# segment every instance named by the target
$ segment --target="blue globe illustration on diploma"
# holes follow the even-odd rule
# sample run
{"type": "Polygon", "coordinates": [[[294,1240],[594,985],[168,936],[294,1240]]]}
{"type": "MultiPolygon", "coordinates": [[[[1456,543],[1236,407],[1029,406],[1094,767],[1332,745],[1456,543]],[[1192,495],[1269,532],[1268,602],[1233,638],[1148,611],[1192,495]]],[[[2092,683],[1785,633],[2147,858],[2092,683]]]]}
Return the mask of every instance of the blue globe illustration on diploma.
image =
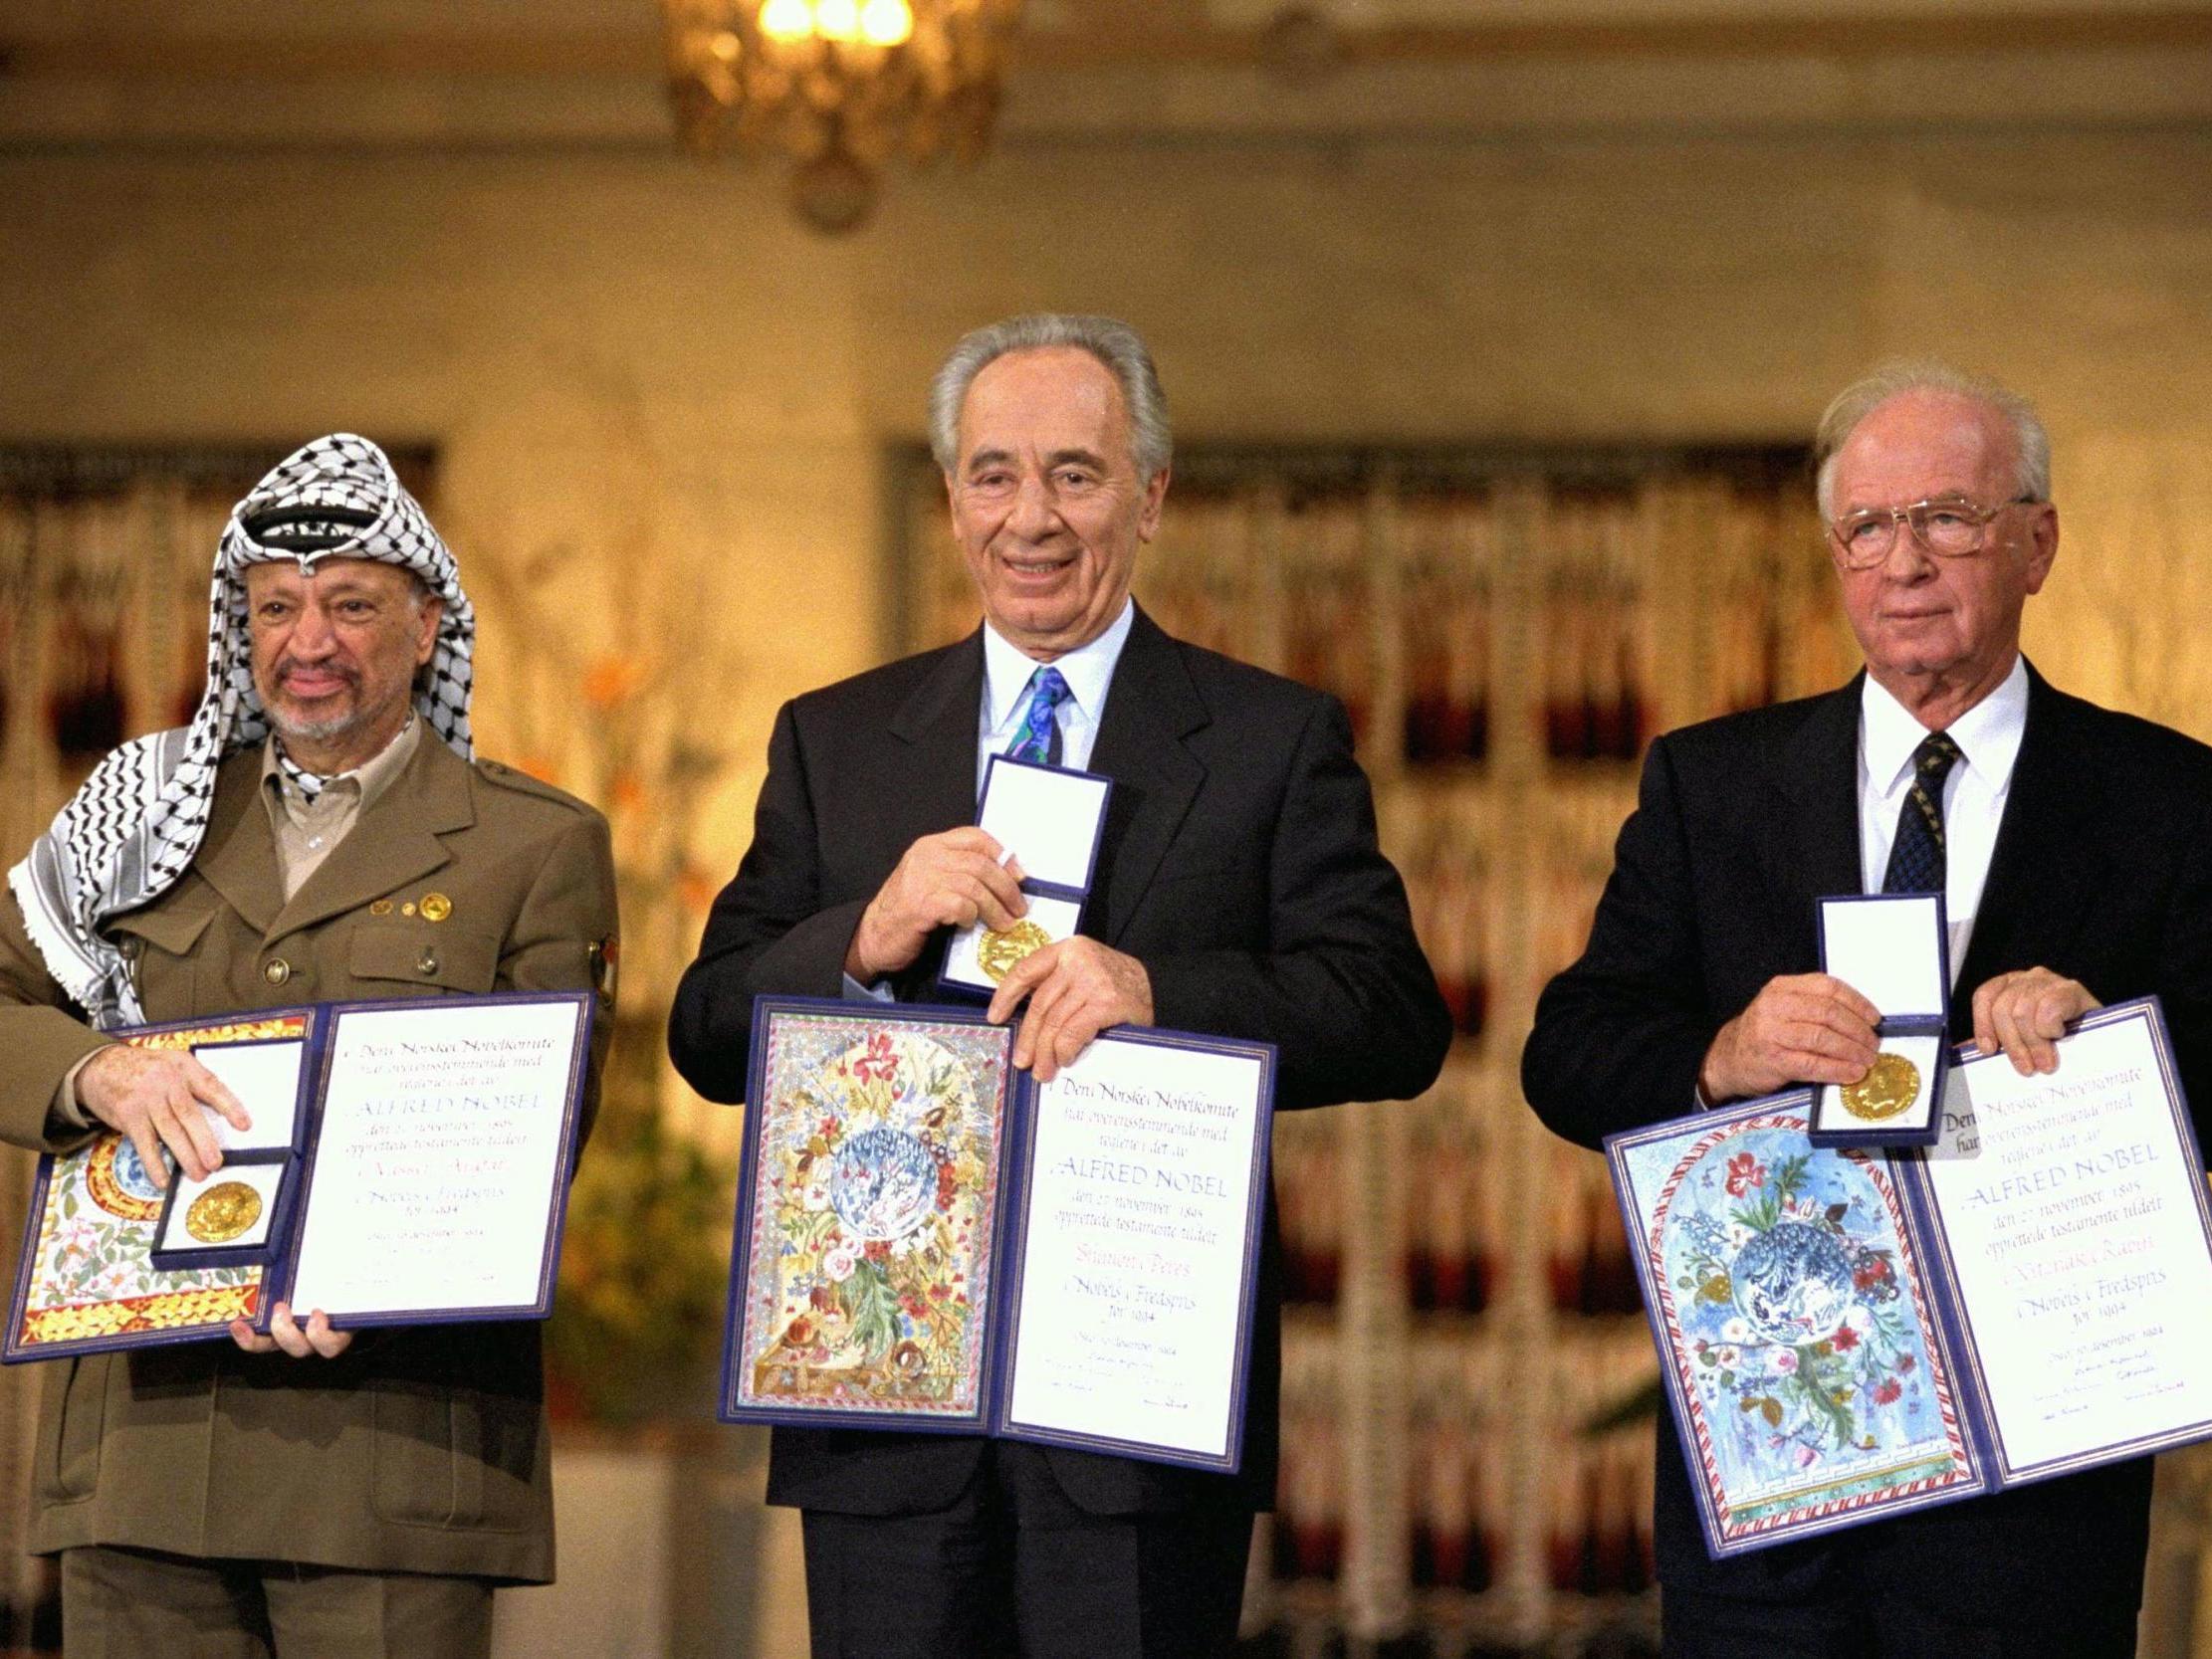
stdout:
{"type": "Polygon", "coordinates": [[[1833,1335],[1841,1326],[1854,1297],[1852,1264],[1832,1233],[1801,1223],[1783,1221],[1756,1235],[1738,1252],[1729,1267],[1735,1305],[1759,1339],[1792,1347],[1819,1342],[1833,1335]]]}
{"type": "Polygon", "coordinates": [[[126,1138],[119,1141],[114,1154],[113,1167],[117,1184],[128,1197],[157,1202],[163,1197],[162,1189],[155,1185],[141,1158],[134,1142],[126,1138]]]}
{"type": "Polygon", "coordinates": [[[888,1128],[876,1126],[852,1137],[839,1151],[829,1177],[829,1204],[846,1227],[862,1241],[889,1241],[904,1236],[925,1221],[935,1205],[938,1178],[936,1160],[918,1137],[888,1128]]]}

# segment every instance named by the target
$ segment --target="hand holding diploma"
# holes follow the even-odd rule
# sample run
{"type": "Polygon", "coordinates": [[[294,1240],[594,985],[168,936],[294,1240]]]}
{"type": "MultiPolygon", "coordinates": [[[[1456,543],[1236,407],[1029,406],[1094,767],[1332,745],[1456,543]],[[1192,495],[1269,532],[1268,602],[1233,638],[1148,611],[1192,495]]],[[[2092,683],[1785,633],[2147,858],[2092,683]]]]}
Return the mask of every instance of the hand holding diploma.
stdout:
{"type": "Polygon", "coordinates": [[[316,1355],[327,1359],[338,1357],[352,1343],[351,1331],[332,1331],[326,1315],[319,1309],[312,1312],[304,1327],[297,1322],[290,1306],[281,1300],[273,1308],[269,1336],[257,1336],[244,1320],[233,1320],[228,1330],[239,1348],[251,1353],[282,1351],[297,1359],[316,1355]]]}
{"type": "Polygon", "coordinates": [[[912,964],[940,926],[965,927],[979,921],[993,930],[1009,929],[1026,912],[1027,902],[1020,890],[1021,871],[994,837],[977,827],[969,826],[919,838],[912,844],[864,910],[844,960],[844,971],[863,985],[912,964]]]}
{"type": "Polygon", "coordinates": [[[2056,1040],[2065,1034],[2067,1023],[2102,1005],[2086,987],[2047,968],[2040,966],[1998,975],[1977,988],[1973,998],[1974,1040],[1984,1056],[2003,1048],[2019,1075],[2055,1072],[2059,1062],[2056,1040]]]}
{"type": "Polygon", "coordinates": [[[78,1075],[76,1087],[81,1105],[95,1118],[129,1137],[155,1186],[166,1187],[169,1175],[159,1149],[166,1144],[187,1176],[201,1180],[222,1165],[222,1150],[208,1114],[217,1113],[241,1133],[251,1127],[251,1119],[232,1091],[190,1053],[113,1045],[97,1054],[78,1075]]]}
{"type": "Polygon", "coordinates": [[[1778,976],[1768,981],[1748,1007],[1720,1029],[1709,1048],[1698,1077],[1706,1102],[1718,1103],[1768,1094],[1806,1083],[1851,1084],[1866,1074],[1880,1052],[1875,1030],[1881,1014],[1875,1004],[1840,978],[1823,973],[1778,976]]]}
{"type": "Polygon", "coordinates": [[[1009,970],[993,997],[987,1016],[993,1024],[1002,1024],[1026,995],[1030,1003],[1011,1052],[1014,1066],[1031,1070],[1039,1083],[1050,1083],[1061,1069],[1072,1064],[1101,1031],[1119,1024],[1150,1025],[1155,1014],[1149,975],[1140,960],[1080,935],[1034,951],[1009,970]]]}

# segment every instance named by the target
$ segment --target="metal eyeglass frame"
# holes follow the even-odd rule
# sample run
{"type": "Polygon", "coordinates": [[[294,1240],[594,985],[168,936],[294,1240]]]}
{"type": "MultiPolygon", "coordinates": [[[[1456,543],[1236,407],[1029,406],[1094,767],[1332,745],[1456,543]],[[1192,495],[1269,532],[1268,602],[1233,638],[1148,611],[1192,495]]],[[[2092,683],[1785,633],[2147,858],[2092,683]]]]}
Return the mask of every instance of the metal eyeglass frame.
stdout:
{"type": "Polygon", "coordinates": [[[1986,509],[1965,496],[1933,498],[1902,507],[1866,509],[1826,525],[1840,563],[1851,569],[1870,569],[1883,562],[1894,548],[1899,524],[1908,529],[1914,541],[1932,556],[1948,558],[1974,556],[1987,545],[1989,523],[2009,507],[2038,504],[2039,497],[2024,495],[1986,509]],[[1971,520],[1977,533],[1969,545],[1955,549],[1937,548],[1926,533],[1927,516],[1937,511],[1947,511],[1971,520]],[[1875,553],[1862,557],[1853,551],[1845,529],[1887,519],[1887,533],[1875,553]]]}

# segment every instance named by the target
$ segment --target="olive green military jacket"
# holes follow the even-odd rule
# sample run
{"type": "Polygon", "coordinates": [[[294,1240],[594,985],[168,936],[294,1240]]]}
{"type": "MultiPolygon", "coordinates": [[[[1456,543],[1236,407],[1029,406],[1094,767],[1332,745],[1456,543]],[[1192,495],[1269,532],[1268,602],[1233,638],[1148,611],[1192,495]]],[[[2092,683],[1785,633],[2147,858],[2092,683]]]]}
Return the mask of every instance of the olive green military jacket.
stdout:
{"type": "MultiPolygon", "coordinates": [[[[348,1567],[550,1581],[553,1564],[549,1450],[537,1323],[364,1331],[337,1360],[245,1354],[229,1339],[47,1362],[34,1472],[34,1550],[44,1553],[98,1543],[203,1556],[273,1558],[348,1567]]],[[[553,788],[495,763],[470,764],[427,733],[404,769],[287,904],[254,749],[222,764],[207,835],[191,870],[160,898],[109,927],[131,962],[149,1023],[319,1001],[591,987],[617,922],[608,829],[599,813],[553,788]],[[451,908],[434,923],[414,903],[435,891],[451,908]]],[[[20,1145],[61,1151],[82,1141],[48,1118],[69,1067],[107,1040],[77,1020],[29,942],[14,898],[0,894],[0,1136],[20,1145]]],[[[587,1130],[612,1011],[602,994],[583,1113],[587,1130]]]]}

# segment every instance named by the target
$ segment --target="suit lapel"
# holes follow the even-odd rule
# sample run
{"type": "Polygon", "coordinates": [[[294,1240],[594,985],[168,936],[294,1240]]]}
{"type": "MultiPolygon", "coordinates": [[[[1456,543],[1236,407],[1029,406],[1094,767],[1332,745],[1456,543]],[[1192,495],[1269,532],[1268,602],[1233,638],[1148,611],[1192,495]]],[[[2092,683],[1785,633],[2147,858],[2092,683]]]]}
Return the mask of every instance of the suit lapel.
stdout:
{"type": "Polygon", "coordinates": [[[1859,736],[1862,676],[1848,685],[1818,701],[1803,724],[1781,746],[1777,783],[1788,804],[1783,815],[1787,845],[1776,846],[1767,875],[1781,901],[1792,936],[1810,942],[1803,960],[1818,963],[1817,902],[1821,897],[1860,893],[1863,881],[1859,829],[1859,736]]]}
{"type": "Polygon", "coordinates": [[[977,807],[976,772],[984,667],[981,629],[945,654],[897,712],[889,727],[896,746],[891,757],[898,786],[887,797],[879,826],[894,861],[916,837],[974,821],[977,807]]]}
{"type": "Polygon", "coordinates": [[[276,916],[265,932],[271,939],[305,929],[384,895],[443,866],[450,858],[438,836],[474,823],[468,764],[432,733],[425,730],[403,772],[359,814],[351,830],[276,916]]]}
{"type": "Polygon", "coordinates": [[[2026,726],[1967,951],[1954,995],[1953,1036],[1963,1037],[1973,991],[1996,973],[2065,958],[2092,886],[2075,875],[2087,833],[2080,823],[2107,801],[2101,757],[2085,735],[2071,700],[2052,689],[2031,666],[2026,726]]]}
{"type": "Polygon", "coordinates": [[[1112,678],[1104,719],[1089,767],[1115,780],[1084,930],[1111,945],[1119,941],[1206,776],[1206,768],[1182,740],[1212,720],[1174,643],[1139,609],[1112,678]]]}
{"type": "MultiPolygon", "coordinates": [[[[980,628],[964,642],[945,652],[890,722],[882,812],[873,822],[877,863],[887,873],[917,837],[975,821],[977,806],[976,771],[984,678],[983,640],[980,628]]],[[[895,993],[903,1000],[934,999],[945,946],[941,943],[928,947],[912,966],[894,977],[895,993]]]]}

